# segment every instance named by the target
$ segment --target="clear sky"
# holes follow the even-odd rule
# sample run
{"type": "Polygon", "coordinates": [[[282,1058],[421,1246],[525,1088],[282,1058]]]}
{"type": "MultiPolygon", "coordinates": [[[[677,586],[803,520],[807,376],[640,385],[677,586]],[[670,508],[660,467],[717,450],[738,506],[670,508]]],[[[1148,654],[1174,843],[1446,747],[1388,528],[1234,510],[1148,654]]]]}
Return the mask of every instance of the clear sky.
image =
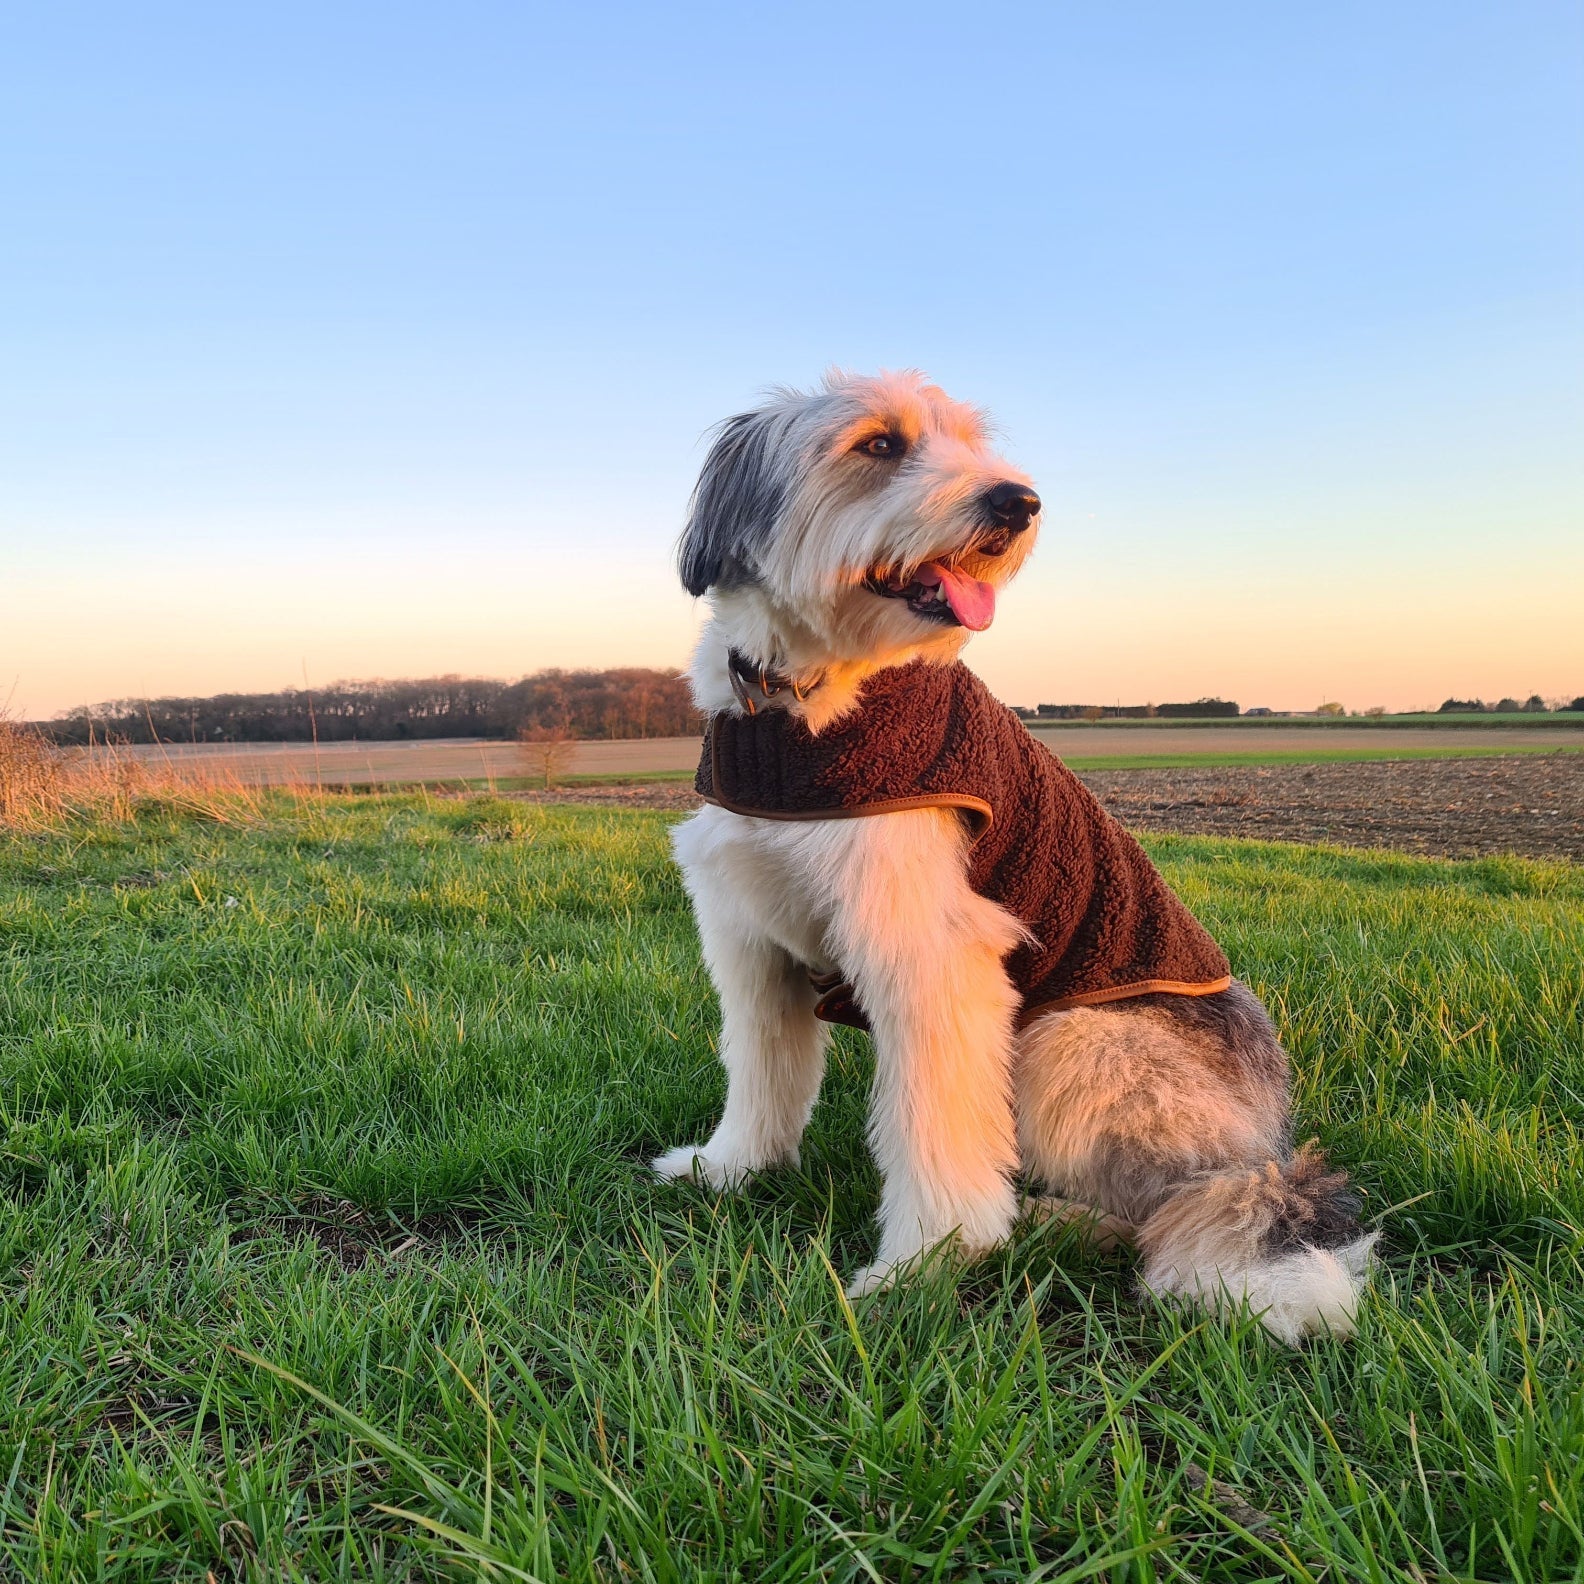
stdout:
{"type": "Polygon", "coordinates": [[[0,696],[30,715],[109,697],[454,671],[513,676],[542,666],[680,663],[700,620],[669,560],[706,428],[772,382],[811,382],[824,367],[918,367],[995,414],[1007,452],[1031,471],[1048,505],[1040,551],[969,658],[1009,702],[1235,696],[1244,706],[1421,706],[1448,694],[1584,693],[1584,10],[1550,3],[853,5],[62,4],[11,9],[0,57],[0,696]]]}

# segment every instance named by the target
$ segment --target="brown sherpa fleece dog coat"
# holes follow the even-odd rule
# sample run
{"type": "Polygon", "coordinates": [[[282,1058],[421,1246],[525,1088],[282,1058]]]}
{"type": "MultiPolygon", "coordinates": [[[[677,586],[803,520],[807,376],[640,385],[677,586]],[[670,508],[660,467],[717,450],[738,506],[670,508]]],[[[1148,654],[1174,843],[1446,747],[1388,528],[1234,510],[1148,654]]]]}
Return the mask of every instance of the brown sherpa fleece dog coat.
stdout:
{"type": "MultiPolygon", "coordinates": [[[[1005,967],[1021,998],[1020,1023],[1041,1012],[1161,992],[1208,996],[1230,987],[1226,955],[1165,883],[1140,847],[1063,764],[1037,743],[1019,721],[961,662],[945,668],[917,662],[869,677],[858,709],[817,736],[782,708],[744,716],[719,713],[708,724],[695,787],[703,799],[736,813],[774,819],[811,820],[866,816],[919,807],[955,807],[970,827],[968,878],[973,889],[1022,920],[1033,939],[1010,952],[1005,967]]],[[[820,1016],[866,1027],[848,986],[824,981],[820,1016]]]]}

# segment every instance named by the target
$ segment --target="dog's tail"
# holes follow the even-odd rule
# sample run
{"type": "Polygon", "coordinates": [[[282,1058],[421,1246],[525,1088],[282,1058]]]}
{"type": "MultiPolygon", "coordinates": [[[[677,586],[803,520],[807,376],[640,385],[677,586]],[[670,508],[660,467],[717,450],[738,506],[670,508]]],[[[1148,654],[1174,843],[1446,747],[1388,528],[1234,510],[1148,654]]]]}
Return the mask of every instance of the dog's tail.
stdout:
{"type": "Polygon", "coordinates": [[[1220,1313],[1246,1302],[1274,1335],[1293,1346],[1308,1336],[1327,1333],[1343,1337],[1353,1334],[1359,1297],[1366,1282],[1375,1233],[1362,1233],[1357,1220],[1359,1201],[1347,1190],[1345,1174],[1328,1170],[1322,1153],[1308,1144],[1291,1159],[1254,1169],[1226,1169],[1201,1173],[1185,1181],[1138,1229],[1142,1286],[1155,1294],[1193,1299],[1220,1313]]]}

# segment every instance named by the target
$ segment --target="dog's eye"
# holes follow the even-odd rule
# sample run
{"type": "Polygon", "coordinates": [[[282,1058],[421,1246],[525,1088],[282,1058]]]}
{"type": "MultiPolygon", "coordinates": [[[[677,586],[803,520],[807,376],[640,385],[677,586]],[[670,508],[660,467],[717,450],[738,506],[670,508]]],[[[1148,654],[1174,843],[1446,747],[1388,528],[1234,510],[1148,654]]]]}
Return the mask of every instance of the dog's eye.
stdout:
{"type": "Polygon", "coordinates": [[[855,448],[858,452],[875,458],[894,459],[900,457],[905,449],[905,443],[900,437],[890,434],[879,434],[860,442],[855,448]]]}

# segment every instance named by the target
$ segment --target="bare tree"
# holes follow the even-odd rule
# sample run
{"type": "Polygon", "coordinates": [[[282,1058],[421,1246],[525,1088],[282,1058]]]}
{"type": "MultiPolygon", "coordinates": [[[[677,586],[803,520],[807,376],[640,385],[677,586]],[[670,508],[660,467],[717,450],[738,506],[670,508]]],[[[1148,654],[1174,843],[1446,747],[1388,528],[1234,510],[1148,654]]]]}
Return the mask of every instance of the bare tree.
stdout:
{"type": "Polygon", "coordinates": [[[567,725],[562,725],[525,727],[520,732],[518,738],[525,764],[530,775],[541,776],[544,789],[551,789],[566,769],[575,739],[567,725]]]}

